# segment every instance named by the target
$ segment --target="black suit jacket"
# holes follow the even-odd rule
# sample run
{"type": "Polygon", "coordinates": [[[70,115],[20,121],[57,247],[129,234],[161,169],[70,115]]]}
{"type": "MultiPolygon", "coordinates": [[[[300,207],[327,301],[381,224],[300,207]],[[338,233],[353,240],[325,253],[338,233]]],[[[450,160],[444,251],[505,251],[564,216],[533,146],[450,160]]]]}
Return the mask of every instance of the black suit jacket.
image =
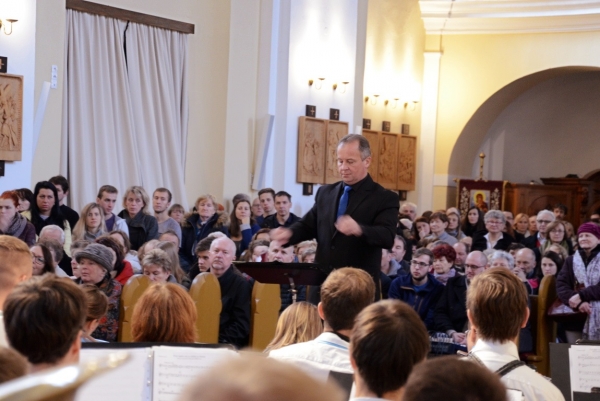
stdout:
{"type": "MultiPolygon", "coordinates": [[[[480,230],[473,235],[472,251],[483,251],[487,249],[487,241],[484,236],[489,232],[486,230],[480,230]]],[[[494,247],[494,249],[498,250],[502,250],[506,251],[511,244],[515,242],[514,238],[507,233],[503,233],[503,237],[498,241],[494,247]]]]}
{"type": "Polygon", "coordinates": [[[350,195],[346,214],[353,218],[361,227],[363,234],[359,237],[343,235],[337,231],[334,224],[336,220],[339,199],[343,191],[343,182],[320,187],[316,194],[314,206],[306,214],[302,219],[290,227],[293,234],[288,244],[293,245],[305,240],[316,238],[318,244],[315,262],[331,270],[342,267],[355,267],[363,269],[370,273],[374,278],[379,278],[382,248],[390,249],[393,245],[398,218],[399,200],[397,193],[385,189],[380,185],[376,183],[368,175],[350,195]]]}
{"type": "Polygon", "coordinates": [[[434,322],[436,330],[444,332],[450,330],[454,330],[458,332],[463,332],[468,319],[466,311],[466,276],[459,275],[449,279],[437,304],[434,313],[434,322]]]}
{"type": "Polygon", "coordinates": [[[521,245],[522,244],[528,248],[534,250],[538,248],[537,245],[537,233],[535,234],[525,238],[521,241],[521,245]]]}

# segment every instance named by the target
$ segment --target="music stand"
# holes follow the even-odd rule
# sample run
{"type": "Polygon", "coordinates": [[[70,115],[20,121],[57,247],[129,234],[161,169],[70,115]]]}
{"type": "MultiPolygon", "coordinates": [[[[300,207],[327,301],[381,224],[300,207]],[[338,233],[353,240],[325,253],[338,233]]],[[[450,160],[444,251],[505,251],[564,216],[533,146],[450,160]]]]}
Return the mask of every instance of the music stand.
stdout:
{"type": "Polygon", "coordinates": [[[271,262],[243,262],[234,264],[241,272],[245,273],[260,283],[267,284],[278,284],[282,285],[289,284],[291,288],[293,302],[296,302],[297,291],[296,286],[301,285],[320,286],[325,280],[328,274],[319,265],[310,263],[293,263],[271,262]]]}

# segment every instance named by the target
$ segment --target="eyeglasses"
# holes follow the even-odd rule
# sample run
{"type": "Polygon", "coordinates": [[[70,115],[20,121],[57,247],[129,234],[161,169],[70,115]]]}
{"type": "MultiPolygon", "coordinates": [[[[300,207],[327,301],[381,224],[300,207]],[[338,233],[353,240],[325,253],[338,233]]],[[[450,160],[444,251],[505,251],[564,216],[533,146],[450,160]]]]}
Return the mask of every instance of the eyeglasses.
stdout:
{"type": "Polygon", "coordinates": [[[35,262],[39,263],[40,264],[44,264],[45,262],[45,260],[43,258],[32,256],[32,261],[35,262]]]}
{"type": "Polygon", "coordinates": [[[464,265],[465,269],[475,270],[480,269],[486,267],[484,266],[480,266],[468,264],[466,264],[464,265]]]}
{"type": "Polygon", "coordinates": [[[490,220],[485,222],[486,224],[495,225],[500,225],[504,224],[504,222],[496,220],[490,220]]]}
{"type": "Polygon", "coordinates": [[[411,260],[410,264],[413,266],[417,266],[421,268],[429,267],[430,265],[430,264],[422,262],[419,262],[415,260],[411,260]]]}
{"type": "Polygon", "coordinates": [[[553,221],[547,220],[537,220],[537,223],[540,224],[548,224],[552,222],[553,221]]]}
{"type": "Polygon", "coordinates": [[[556,229],[549,231],[552,233],[561,233],[559,234],[565,233],[565,231],[561,229],[556,229]]]}

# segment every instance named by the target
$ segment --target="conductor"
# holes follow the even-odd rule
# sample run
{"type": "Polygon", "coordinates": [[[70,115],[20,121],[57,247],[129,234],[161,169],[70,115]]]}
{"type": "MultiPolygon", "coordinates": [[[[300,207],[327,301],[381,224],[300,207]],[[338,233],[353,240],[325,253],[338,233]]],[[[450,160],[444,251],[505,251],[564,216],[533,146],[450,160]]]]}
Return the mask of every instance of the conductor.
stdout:
{"type": "MultiPolygon", "coordinates": [[[[316,238],[318,244],[315,262],[325,267],[330,271],[342,267],[353,267],[360,268],[368,272],[378,284],[382,252],[382,248],[389,249],[393,247],[399,211],[399,199],[397,194],[374,182],[367,171],[372,159],[368,140],[362,135],[350,134],[340,140],[337,147],[337,165],[342,181],[337,183],[320,187],[315,198],[315,204],[302,219],[288,228],[278,228],[272,232],[272,240],[293,245],[305,240],[316,238]]],[[[376,294],[380,293],[378,285],[376,294]]]]}

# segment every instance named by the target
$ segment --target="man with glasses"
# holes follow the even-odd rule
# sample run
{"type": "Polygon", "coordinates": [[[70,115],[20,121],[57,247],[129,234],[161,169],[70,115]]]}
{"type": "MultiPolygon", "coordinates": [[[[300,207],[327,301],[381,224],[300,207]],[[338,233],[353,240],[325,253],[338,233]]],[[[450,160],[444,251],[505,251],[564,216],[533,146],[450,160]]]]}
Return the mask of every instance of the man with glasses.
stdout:
{"type": "Polygon", "coordinates": [[[473,236],[472,250],[483,251],[494,249],[497,250],[507,250],[510,245],[515,241],[513,237],[506,233],[503,233],[506,223],[506,218],[503,212],[496,210],[490,210],[484,215],[485,230],[478,231],[473,236]]]}
{"type": "Polygon", "coordinates": [[[465,275],[458,275],[449,279],[435,308],[434,317],[435,330],[444,332],[453,339],[454,342],[460,344],[466,344],[466,337],[465,332],[468,326],[468,320],[466,310],[466,296],[467,288],[473,278],[487,269],[487,258],[481,251],[474,251],[469,253],[465,261],[465,275]]]}
{"type": "Polygon", "coordinates": [[[403,275],[396,278],[391,284],[388,296],[391,299],[398,299],[410,305],[418,313],[428,330],[434,329],[434,309],[440,297],[444,287],[430,272],[434,256],[432,252],[425,248],[421,248],[414,253],[410,264],[410,275],[403,275]]]}
{"type": "Polygon", "coordinates": [[[536,221],[537,231],[537,235],[532,235],[526,238],[521,243],[532,250],[538,249],[539,250],[544,244],[547,239],[547,228],[549,224],[555,221],[555,216],[553,212],[549,210],[541,210],[537,215],[536,221]]]}

